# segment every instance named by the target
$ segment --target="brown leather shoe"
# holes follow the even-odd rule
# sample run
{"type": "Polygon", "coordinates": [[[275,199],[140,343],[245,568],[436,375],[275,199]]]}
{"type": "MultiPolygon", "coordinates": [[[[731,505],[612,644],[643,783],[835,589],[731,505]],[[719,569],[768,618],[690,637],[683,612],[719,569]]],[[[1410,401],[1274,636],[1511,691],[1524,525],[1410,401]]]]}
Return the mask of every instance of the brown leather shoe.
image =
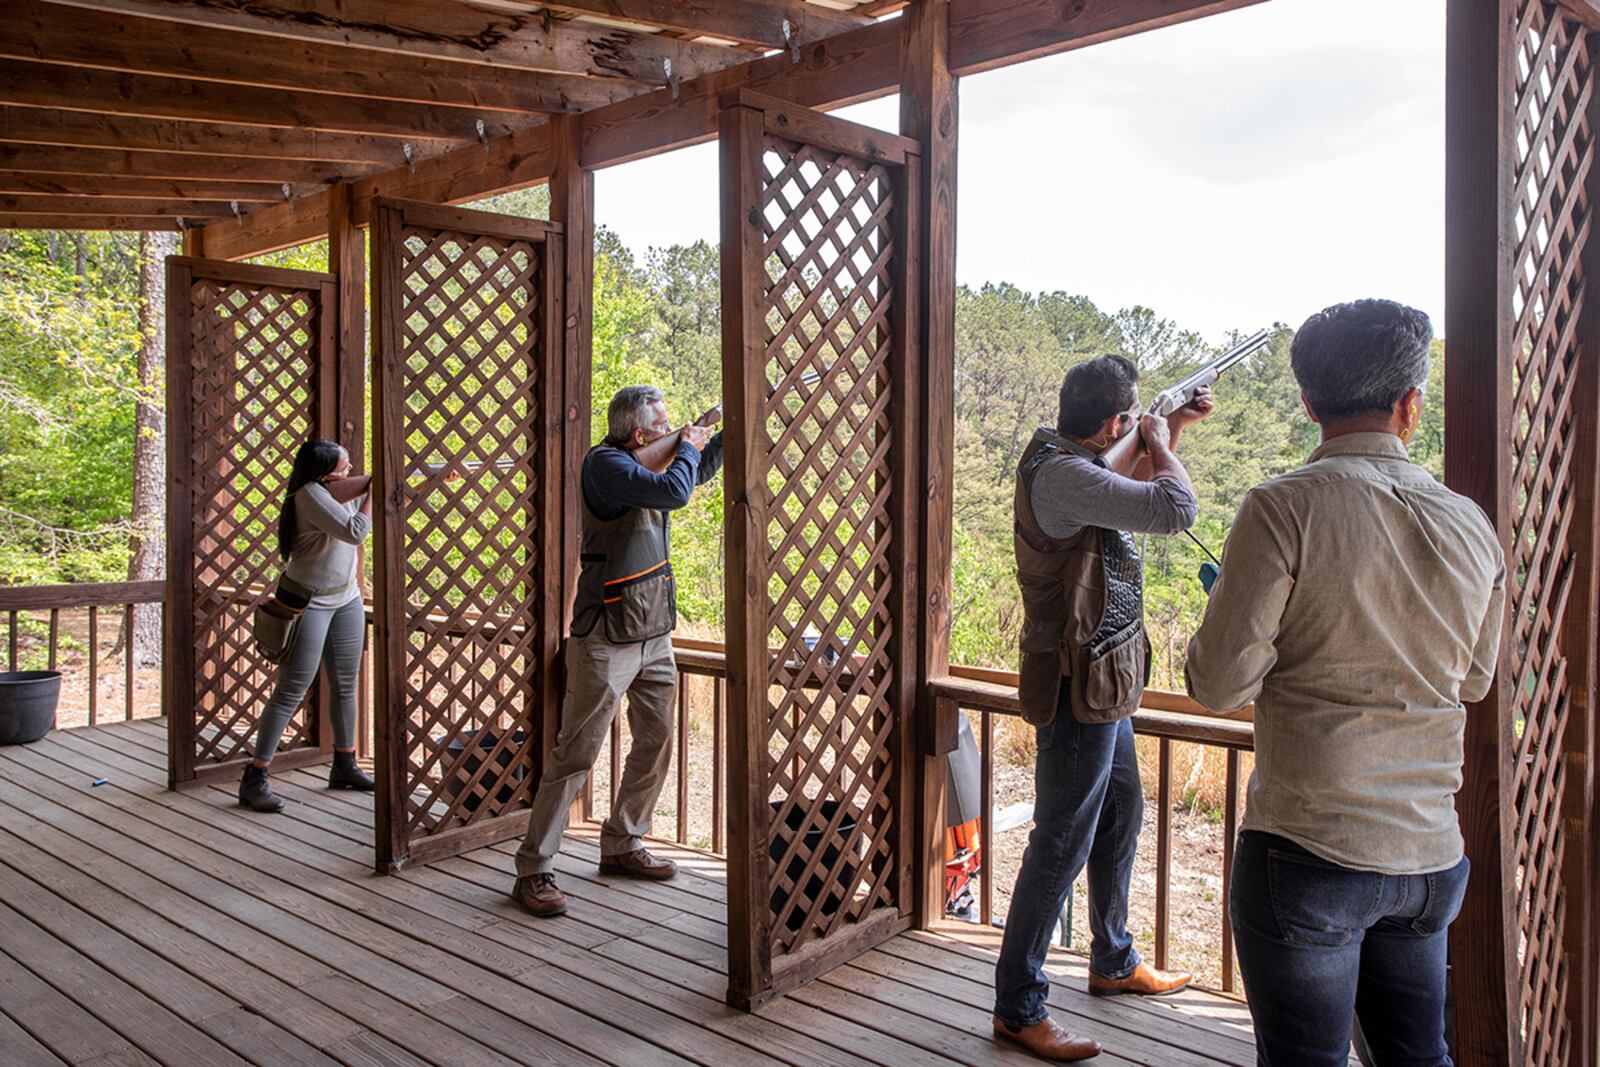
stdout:
{"type": "Polygon", "coordinates": [[[1048,1017],[1039,1023],[1016,1030],[996,1017],[992,1021],[996,1036],[1016,1042],[1038,1057],[1055,1062],[1074,1062],[1093,1058],[1103,1050],[1098,1042],[1072,1034],[1048,1017]]]}
{"type": "Polygon", "coordinates": [[[1089,972],[1089,993],[1098,996],[1108,996],[1126,994],[1149,996],[1161,996],[1174,993],[1187,987],[1192,981],[1192,975],[1186,972],[1157,970],[1141,962],[1132,973],[1121,979],[1113,980],[1089,972]]]}
{"type": "Polygon", "coordinates": [[[556,887],[554,874],[545,873],[516,879],[513,896],[529,913],[542,918],[556,917],[566,914],[568,908],[566,896],[556,887]]]}
{"type": "Polygon", "coordinates": [[[654,880],[664,880],[672,878],[676,872],[676,863],[655,857],[646,849],[640,848],[628,853],[602,857],[599,866],[599,872],[603,875],[613,875],[654,880]]]}

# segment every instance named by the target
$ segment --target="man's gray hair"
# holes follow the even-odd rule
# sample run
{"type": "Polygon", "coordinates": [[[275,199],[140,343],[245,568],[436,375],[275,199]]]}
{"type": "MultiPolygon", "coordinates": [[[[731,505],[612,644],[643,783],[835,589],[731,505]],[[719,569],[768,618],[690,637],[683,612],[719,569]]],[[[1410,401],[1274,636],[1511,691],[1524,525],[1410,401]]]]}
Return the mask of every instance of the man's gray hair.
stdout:
{"type": "Polygon", "coordinates": [[[1311,316],[1298,331],[1291,346],[1292,369],[1306,401],[1319,420],[1326,422],[1388,412],[1410,391],[1427,385],[1432,328],[1426,313],[1392,301],[1368,299],[1333,306],[1311,316]]]}
{"type": "Polygon", "coordinates": [[[648,385],[636,385],[621,388],[611,400],[608,410],[608,440],[614,444],[621,445],[630,441],[635,430],[653,428],[655,414],[650,410],[653,404],[664,401],[664,395],[659,388],[648,385]]]}

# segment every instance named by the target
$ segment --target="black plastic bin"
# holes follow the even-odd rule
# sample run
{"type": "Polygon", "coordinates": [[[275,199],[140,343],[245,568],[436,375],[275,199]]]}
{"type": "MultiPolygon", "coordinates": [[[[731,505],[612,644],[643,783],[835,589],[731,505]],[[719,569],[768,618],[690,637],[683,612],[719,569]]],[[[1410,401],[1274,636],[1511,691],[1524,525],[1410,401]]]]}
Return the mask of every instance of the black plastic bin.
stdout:
{"type": "MultiPolygon", "coordinates": [[[[499,742],[501,735],[494,731],[465,730],[448,745],[449,765],[456,769],[445,784],[446,791],[452,799],[466,789],[489,754],[499,742]]],[[[504,770],[511,769],[511,775],[495,794],[496,803],[502,807],[511,803],[524,774],[523,764],[518,757],[525,740],[524,732],[518,731],[513,737],[513,745],[502,750],[495,759],[496,768],[486,773],[480,785],[505,777],[504,770]]],[[[474,791],[463,801],[461,808],[468,813],[475,812],[483,799],[474,791]]]]}
{"type": "MultiPolygon", "coordinates": [[[[854,833],[857,823],[854,812],[846,812],[829,842],[824,846],[821,863],[804,887],[805,899],[815,901],[825,891],[824,877],[838,861],[845,841],[854,833]]],[[[822,902],[821,913],[832,917],[853,893],[858,875],[860,847],[858,842],[854,857],[840,871],[839,883],[845,888],[842,894],[836,884],[822,902]]],[[[798,882],[806,869],[806,858],[823,845],[824,827],[813,826],[805,832],[805,854],[798,853],[791,859],[787,869],[788,881],[798,882]]],[[[786,820],[789,836],[774,835],[769,854],[774,863],[781,862],[789,841],[805,822],[805,807],[797,806],[790,810],[786,820]]],[[[802,901],[790,915],[786,924],[791,932],[800,931],[809,909],[802,901]]],[[[789,902],[789,895],[780,888],[773,893],[770,901],[774,916],[780,915],[789,902]]],[[[824,801],[820,809],[824,823],[832,821],[840,806],[839,801],[824,801]]],[[[782,807],[782,802],[772,802],[775,817],[782,807]]]]}
{"type": "Polygon", "coordinates": [[[61,673],[54,671],[24,671],[20,672],[0,672],[0,744],[21,744],[39,740],[53,727],[61,688],[61,673]]]}

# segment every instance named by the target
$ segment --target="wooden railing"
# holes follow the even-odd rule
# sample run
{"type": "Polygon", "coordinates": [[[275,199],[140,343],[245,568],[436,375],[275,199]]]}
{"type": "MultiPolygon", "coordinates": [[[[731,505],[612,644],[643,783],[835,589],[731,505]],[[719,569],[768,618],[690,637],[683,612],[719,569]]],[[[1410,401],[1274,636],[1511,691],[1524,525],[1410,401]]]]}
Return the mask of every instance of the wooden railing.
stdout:
{"type": "MultiPolygon", "coordinates": [[[[1172,831],[1172,745],[1177,742],[1220,748],[1225,751],[1221,912],[1221,978],[1224,991],[1235,991],[1236,983],[1231,925],[1227,908],[1237,827],[1240,753],[1253,750],[1253,725],[1250,708],[1225,718],[1212,715],[1184,695],[1148,689],[1143,706],[1132,718],[1135,734],[1157,738],[1158,766],[1155,946],[1155,967],[1166,968],[1171,947],[1172,831]]],[[[1015,673],[975,668],[952,667],[948,675],[932,682],[934,698],[980,715],[982,768],[980,840],[986,856],[984,876],[980,878],[980,918],[985,925],[993,922],[993,882],[988,859],[994,838],[994,764],[996,716],[1020,716],[1015,673]]]]}
{"type": "MultiPolygon", "coordinates": [[[[1173,766],[1173,744],[1184,743],[1217,748],[1225,751],[1221,911],[1222,915],[1222,988],[1232,992],[1237,984],[1227,900],[1231,879],[1239,795],[1241,754],[1253,749],[1253,726],[1250,709],[1225,717],[1212,716],[1183,694],[1150,690],[1132,721],[1136,734],[1156,738],[1158,755],[1155,966],[1166,967],[1171,945],[1173,766]]],[[[722,746],[726,718],[725,653],[722,644],[679,638],[674,641],[679,678],[676,724],[676,827],[671,836],[679,845],[691,845],[689,810],[691,795],[690,679],[711,678],[712,708],[712,808],[711,851],[720,855],[724,848],[725,779],[722,746]]],[[[981,724],[982,794],[980,841],[985,852],[985,870],[979,880],[981,922],[994,923],[992,847],[995,815],[994,794],[995,723],[999,716],[1020,716],[1015,672],[953,666],[947,675],[932,682],[933,698],[979,715],[981,724]]],[[[615,797],[620,782],[622,729],[620,712],[611,727],[608,763],[609,796],[615,797]]],[[[596,819],[594,777],[590,777],[582,798],[582,817],[596,819]]]]}
{"type": "Polygon", "coordinates": [[[167,583],[160,581],[92,583],[23,587],[0,587],[0,612],[7,618],[7,670],[18,671],[20,664],[20,639],[25,615],[48,612],[47,649],[47,670],[58,670],[62,611],[88,610],[88,720],[91,725],[100,721],[99,682],[100,673],[99,638],[101,614],[105,609],[120,611],[122,617],[124,656],[124,685],[123,718],[133,718],[135,693],[134,620],[136,605],[155,605],[163,612],[167,583]]]}

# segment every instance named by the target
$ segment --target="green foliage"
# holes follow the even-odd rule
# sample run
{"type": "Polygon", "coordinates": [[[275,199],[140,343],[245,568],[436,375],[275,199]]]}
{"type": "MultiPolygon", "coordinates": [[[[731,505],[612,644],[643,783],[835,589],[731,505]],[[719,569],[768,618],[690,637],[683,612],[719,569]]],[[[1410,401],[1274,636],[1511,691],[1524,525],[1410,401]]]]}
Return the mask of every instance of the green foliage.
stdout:
{"type": "Polygon", "coordinates": [[[127,521],[132,505],[132,461],[139,340],[137,294],[137,236],[19,232],[8,235],[0,247],[0,494],[0,585],[126,578],[127,521]]]}
{"type": "MultiPolygon", "coordinates": [[[[14,232],[0,243],[0,584],[113,579],[125,575],[137,374],[137,237],[14,232]]],[[[1140,365],[1146,398],[1214,353],[1200,337],[1143,306],[1107,313],[1082,294],[1025,292],[1010,284],[994,283],[957,292],[952,659],[976,665],[1013,667],[1021,615],[1011,552],[1014,465],[1037,425],[1052,423],[1061,379],[1069,366],[1107,351],[1124,351],[1140,365]]],[[[609,398],[624,385],[653,382],[663,388],[673,424],[689,421],[722,399],[718,248],[704,241],[634,254],[617,235],[603,228],[596,238],[591,442],[604,436],[609,398]]],[[[1302,410],[1289,362],[1290,329],[1279,325],[1270,348],[1220,382],[1216,416],[1186,432],[1179,449],[1194,478],[1202,509],[1194,535],[1219,554],[1234,512],[1247,489],[1304,461],[1319,437],[1302,410]]],[[[1156,649],[1155,684],[1181,686],[1182,650],[1204,611],[1204,596],[1194,576],[1206,553],[1186,538],[1146,538],[1147,607],[1156,649]]],[[[719,477],[674,516],[674,551],[680,607],[687,624],[702,633],[720,630],[724,622],[723,487],[719,477]]],[[[1412,456],[1438,477],[1443,475],[1443,344],[1437,344],[1424,415],[1412,456]]],[[[536,186],[468,205],[530,218],[548,218],[548,190],[536,186]]],[[[257,263],[326,271],[326,241],[259,257],[257,263]]],[[[474,533],[447,551],[485,552],[497,566],[500,546],[479,543],[474,533]]]]}

